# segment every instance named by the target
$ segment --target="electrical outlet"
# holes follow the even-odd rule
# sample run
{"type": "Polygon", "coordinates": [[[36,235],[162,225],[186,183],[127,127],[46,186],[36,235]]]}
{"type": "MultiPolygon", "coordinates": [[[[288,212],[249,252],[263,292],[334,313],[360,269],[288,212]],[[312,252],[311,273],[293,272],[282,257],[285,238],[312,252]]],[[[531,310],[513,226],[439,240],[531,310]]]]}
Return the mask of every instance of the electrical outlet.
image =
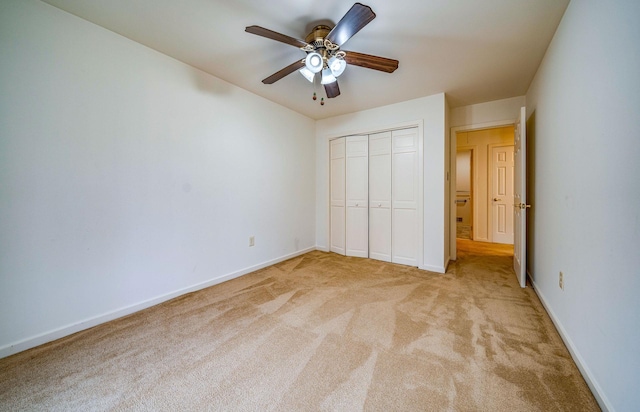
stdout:
{"type": "Polygon", "coordinates": [[[249,239],[249,246],[251,247],[255,246],[255,236],[250,236],[249,239]]]}
{"type": "Polygon", "coordinates": [[[564,276],[562,271],[560,271],[559,274],[559,286],[561,290],[564,290],[564,276]]]}

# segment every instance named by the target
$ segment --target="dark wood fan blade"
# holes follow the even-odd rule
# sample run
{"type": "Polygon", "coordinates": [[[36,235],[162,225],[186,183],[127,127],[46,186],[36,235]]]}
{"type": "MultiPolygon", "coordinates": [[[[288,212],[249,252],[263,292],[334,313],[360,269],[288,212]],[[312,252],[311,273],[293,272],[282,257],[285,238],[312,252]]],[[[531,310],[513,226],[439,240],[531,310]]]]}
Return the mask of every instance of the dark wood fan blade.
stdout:
{"type": "Polygon", "coordinates": [[[279,33],[259,26],[253,25],[255,26],[249,26],[245,28],[246,32],[264,37],[281,42],[297,47],[302,48],[308,45],[304,41],[279,33]]]}
{"type": "Polygon", "coordinates": [[[327,84],[324,85],[325,91],[328,98],[334,98],[340,95],[340,91],[337,80],[335,82],[327,84]]]}
{"type": "Polygon", "coordinates": [[[393,73],[398,67],[399,61],[382,57],[365,54],[349,51],[345,51],[345,61],[350,64],[367,68],[382,71],[389,73],[393,73]]]}
{"type": "Polygon", "coordinates": [[[370,7],[356,2],[352,7],[343,17],[327,36],[326,39],[340,46],[343,44],[375,18],[376,16],[370,7]]]}
{"type": "Polygon", "coordinates": [[[300,60],[295,62],[261,81],[265,84],[272,84],[290,74],[300,69],[305,66],[304,60],[300,60]]]}

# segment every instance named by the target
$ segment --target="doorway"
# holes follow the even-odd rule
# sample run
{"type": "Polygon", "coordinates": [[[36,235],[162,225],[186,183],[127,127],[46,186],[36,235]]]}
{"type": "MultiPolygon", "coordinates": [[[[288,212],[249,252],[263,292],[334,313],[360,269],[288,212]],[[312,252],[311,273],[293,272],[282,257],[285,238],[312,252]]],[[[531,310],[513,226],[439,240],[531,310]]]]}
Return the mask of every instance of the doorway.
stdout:
{"type": "Polygon", "coordinates": [[[514,122],[500,122],[493,124],[453,128],[451,132],[452,156],[452,178],[451,215],[451,259],[456,260],[456,239],[468,239],[481,242],[513,244],[513,223],[508,220],[513,207],[512,179],[507,178],[513,175],[511,151],[505,152],[497,148],[514,148],[514,122]],[[507,162],[496,167],[493,157],[507,162]],[[504,190],[504,196],[496,196],[493,190],[504,190]],[[458,177],[458,173],[464,173],[462,177],[458,177]],[[468,221],[468,233],[465,227],[468,221]],[[464,164],[458,164],[459,160],[464,164]]]}

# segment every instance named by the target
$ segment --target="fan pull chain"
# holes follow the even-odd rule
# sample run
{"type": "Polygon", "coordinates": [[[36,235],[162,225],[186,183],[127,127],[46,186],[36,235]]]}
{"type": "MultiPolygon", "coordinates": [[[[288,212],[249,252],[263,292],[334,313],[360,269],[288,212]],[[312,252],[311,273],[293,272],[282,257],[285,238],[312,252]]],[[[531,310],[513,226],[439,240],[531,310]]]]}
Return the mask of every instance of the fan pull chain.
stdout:
{"type": "MultiPolygon", "coordinates": [[[[314,91],[313,94],[312,99],[313,101],[317,101],[317,93],[315,90],[316,88],[317,90],[317,85],[315,80],[318,79],[316,78],[318,77],[314,78],[314,91]]],[[[320,101],[320,105],[323,106],[325,105],[324,98],[325,97],[321,97],[320,101]]]]}

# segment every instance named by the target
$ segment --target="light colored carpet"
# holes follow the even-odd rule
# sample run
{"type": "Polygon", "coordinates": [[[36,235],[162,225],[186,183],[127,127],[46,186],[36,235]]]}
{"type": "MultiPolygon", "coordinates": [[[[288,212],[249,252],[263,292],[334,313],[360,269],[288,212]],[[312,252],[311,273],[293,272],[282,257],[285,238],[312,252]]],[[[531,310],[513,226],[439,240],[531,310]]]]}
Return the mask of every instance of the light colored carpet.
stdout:
{"type": "Polygon", "coordinates": [[[0,360],[0,410],[228,410],[251,411],[337,410],[424,411],[591,411],[599,408],[531,287],[520,290],[511,268],[511,246],[459,241],[459,258],[446,275],[371,260],[314,252],[204,290],[189,294],[141,312],[0,360]]]}

